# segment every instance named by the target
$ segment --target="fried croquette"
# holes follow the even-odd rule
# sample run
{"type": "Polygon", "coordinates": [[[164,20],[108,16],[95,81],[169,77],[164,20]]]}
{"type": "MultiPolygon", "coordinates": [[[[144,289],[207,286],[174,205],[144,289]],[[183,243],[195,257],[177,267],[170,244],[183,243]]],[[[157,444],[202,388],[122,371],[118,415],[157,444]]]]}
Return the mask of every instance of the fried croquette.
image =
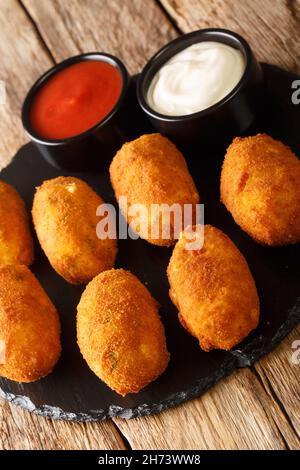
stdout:
{"type": "Polygon", "coordinates": [[[34,199],[32,214],[35,227],[39,241],[52,267],[67,281],[73,284],[81,284],[89,282],[92,278],[101,272],[114,266],[117,250],[117,243],[115,239],[99,239],[96,232],[97,223],[99,219],[96,215],[96,210],[104,201],[82,180],[72,177],[59,177],[45,182],[37,189],[34,199]]]}
{"type": "Polygon", "coordinates": [[[259,243],[266,245],[275,246],[285,245],[300,242],[300,161],[289,147],[265,134],[259,134],[253,137],[236,138],[228,149],[224,160],[221,177],[221,200],[233,217],[236,223],[255,240],[259,243]]]}
{"type": "Polygon", "coordinates": [[[100,274],[89,283],[84,292],[78,305],[77,324],[77,334],[78,344],[82,354],[92,371],[112,389],[124,396],[129,393],[137,393],[164,372],[169,362],[169,354],[167,350],[164,329],[158,313],[158,305],[144,285],[131,273],[122,269],[113,269],[100,274]]]}
{"type": "Polygon", "coordinates": [[[202,248],[197,250],[187,250],[187,237],[184,232],[175,246],[167,271],[170,287],[170,298],[179,311],[179,320],[188,331],[199,340],[200,346],[203,350],[220,349],[229,350],[242,341],[257,326],[259,318],[259,300],[255,284],[245,259],[233,242],[220,230],[209,225],[204,225],[204,244],[202,248]]]}
{"type": "Polygon", "coordinates": [[[18,265],[2,265],[0,269],[0,338],[2,346],[2,355],[0,363],[0,376],[19,382],[33,382],[49,374],[53,369],[61,353],[60,334],[60,322],[56,309],[35,277],[26,266],[18,265]]]}
{"type": "Polygon", "coordinates": [[[182,215],[178,217],[180,223],[179,234],[183,226],[183,204],[191,204],[193,210],[192,221],[188,225],[195,223],[195,205],[199,203],[199,195],[182,154],[174,144],[160,134],[148,134],[123,145],[114,158],[110,167],[110,176],[116,197],[129,225],[142,238],[153,244],[163,246],[169,246],[174,244],[176,236],[176,229],[174,212],[168,213],[167,207],[177,204],[182,215]],[[146,208],[146,212],[137,210],[137,215],[125,210],[121,200],[122,196],[127,198],[128,207],[139,204],[146,208]],[[158,212],[151,212],[152,204],[165,205],[165,207],[159,207],[158,212]]]}
{"type": "Polygon", "coordinates": [[[0,265],[7,264],[21,264],[29,266],[33,263],[33,240],[30,232],[28,215],[23,201],[15,189],[7,183],[0,181],[0,261],[0,265]]]}

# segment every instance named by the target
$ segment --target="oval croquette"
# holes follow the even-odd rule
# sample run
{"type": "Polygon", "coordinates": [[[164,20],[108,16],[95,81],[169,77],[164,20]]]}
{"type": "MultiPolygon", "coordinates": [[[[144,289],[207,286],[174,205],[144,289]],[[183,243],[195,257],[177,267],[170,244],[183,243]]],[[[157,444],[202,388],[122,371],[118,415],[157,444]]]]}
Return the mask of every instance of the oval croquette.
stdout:
{"type": "Polygon", "coordinates": [[[39,241],[51,265],[64,279],[73,284],[83,284],[88,282],[99,273],[113,267],[117,251],[117,243],[115,239],[99,239],[96,232],[97,223],[100,221],[96,214],[97,207],[103,204],[103,200],[82,180],[72,177],[59,177],[44,182],[37,190],[34,199],[32,213],[35,227],[39,241]]]}
{"type": "Polygon", "coordinates": [[[29,266],[33,263],[33,242],[29,227],[29,218],[23,201],[15,189],[7,183],[0,181],[0,264],[21,264],[29,266]]]}
{"type": "Polygon", "coordinates": [[[19,382],[30,382],[35,381],[49,374],[54,367],[60,355],[61,350],[60,337],[60,322],[56,309],[35,277],[26,266],[16,265],[0,266],[0,338],[3,349],[3,355],[0,365],[0,376],[19,382]]]}
{"type": "Polygon", "coordinates": [[[110,176],[116,197],[129,225],[135,224],[134,230],[142,238],[155,245],[166,246],[173,245],[184,225],[191,225],[196,222],[196,206],[199,202],[199,195],[182,154],[171,141],[159,134],[147,134],[122,146],[115,156],[110,167],[110,176]],[[121,197],[126,197],[128,209],[137,204],[141,205],[146,211],[137,211],[138,215],[123,208],[121,197]],[[186,223],[183,216],[184,204],[190,204],[192,209],[190,223],[186,223]],[[168,209],[176,204],[180,213],[175,220],[174,212],[168,213],[168,209]],[[153,204],[160,206],[157,213],[150,211],[153,204]],[[176,228],[178,222],[180,226],[178,235],[176,228]],[[164,209],[161,205],[165,205],[164,209]]]}
{"type": "Polygon", "coordinates": [[[300,161],[289,147],[265,134],[259,134],[253,137],[236,138],[228,149],[224,160],[221,177],[221,200],[233,217],[236,223],[256,241],[264,245],[277,246],[291,244],[300,242],[300,161]]]}
{"type": "Polygon", "coordinates": [[[137,393],[164,372],[169,362],[169,355],[166,345],[164,329],[159,316],[157,303],[143,284],[131,273],[122,269],[114,270],[114,269],[100,274],[89,283],[84,292],[78,305],[77,324],[77,337],[79,347],[84,358],[92,371],[111,388],[123,396],[129,393],[137,393]]]}
{"type": "Polygon", "coordinates": [[[179,318],[183,326],[194,336],[198,339],[202,350],[209,351],[215,348],[229,350],[240,342],[257,326],[259,318],[259,300],[255,284],[245,259],[231,240],[221,231],[221,230],[205,224],[204,229],[204,246],[199,250],[186,250],[187,241],[184,232],[175,246],[167,271],[170,287],[170,296],[174,304],[179,309],[179,318]]]}

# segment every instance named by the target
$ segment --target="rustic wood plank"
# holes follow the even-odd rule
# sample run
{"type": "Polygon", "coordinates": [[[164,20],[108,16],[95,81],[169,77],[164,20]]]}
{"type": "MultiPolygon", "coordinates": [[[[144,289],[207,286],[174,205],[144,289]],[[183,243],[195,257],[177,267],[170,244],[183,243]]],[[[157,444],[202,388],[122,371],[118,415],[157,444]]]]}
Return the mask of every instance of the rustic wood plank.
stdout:
{"type": "MultiPolygon", "coordinates": [[[[288,417],[290,424],[298,438],[298,443],[300,438],[300,415],[299,411],[300,393],[300,352],[293,359],[293,354],[296,350],[292,348],[292,344],[296,341],[300,342],[300,327],[298,326],[280,345],[275,351],[259,361],[255,366],[255,368],[261,379],[269,396],[274,396],[279,406],[288,417]]],[[[273,415],[276,420],[276,412],[273,415]]],[[[300,449],[299,443],[297,447],[293,447],[300,449]]],[[[299,351],[300,343],[297,346],[299,351]]]]}
{"type": "Polygon", "coordinates": [[[115,419],[115,421],[134,449],[185,449],[189,450],[204,449],[282,449],[287,448],[284,440],[268,410],[269,401],[262,386],[249,369],[244,369],[238,371],[218,384],[200,399],[194,400],[174,409],[166,411],[158,415],[135,419],[131,421],[115,419]]]}
{"type": "MultiPolygon", "coordinates": [[[[195,29],[207,27],[220,27],[232,29],[243,35],[250,43],[258,58],[263,61],[270,62],[300,73],[300,41],[298,32],[300,27],[300,0],[290,1],[274,0],[239,2],[232,0],[212,0],[208,2],[204,0],[160,0],[163,6],[184,33],[195,29]]],[[[291,360],[292,352],[291,345],[293,341],[300,338],[300,328],[298,327],[290,334],[274,352],[261,360],[255,367],[269,398],[269,408],[275,421],[284,435],[291,448],[299,448],[300,420],[298,409],[300,392],[299,369],[300,365],[292,365],[291,360]],[[279,407],[287,415],[283,423],[279,418],[283,414],[278,412],[279,407]]]]}
{"type": "MultiPolygon", "coordinates": [[[[44,26],[53,42],[51,47],[51,40],[48,47],[58,61],[69,55],[89,50],[107,50],[128,59],[130,71],[139,70],[147,54],[149,55],[164,42],[172,38],[175,33],[158,7],[154,3],[150,4],[147,22],[143,19],[143,1],[134,2],[126,1],[119,12],[117,2],[105,2],[104,8],[97,2],[62,2],[36,1],[31,3],[32,10],[40,12],[44,26]],[[116,31],[112,31],[111,25],[115,26],[116,31]],[[150,39],[148,44],[147,34],[150,39]]],[[[15,0],[7,0],[1,4],[0,15],[0,51],[2,59],[1,78],[6,83],[7,99],[5,105],[0,105],[0,126],[2,138],[0,144],[0,167],[6,165],[18,149],[26,140],[20,121],[20,111],[22,102],[27,91],[36,78],[53,65],[52,55],[41,41],[39,30],[31,21],[21,5],[15,0]]],[[[124,443],[114,424],[110,421],[84,424],[48,420],[31,414],[0,399],[0,449],[124,449],[124,443]]]]}
{"type": "Polygon", "coordinates": [[[90,51],[103,51],[118,55],[124,62],[132,74],[138,72],[150,56],[159,48],[175,36],[176,32],[154,0],[149,1],[139,0],[129,0],[125,1],[115,0],[66,0],[62,1],[54,0],[22,0],[24,5],[28,10],[33,18],[56,61],[60,61],[68,56],[90,51]]]}
{"type": "Polygon", "coordinates": [[[52,420],[34,415],[16,406],[10,404],[0,399],[0,449],[35,450],[47,449],[51,450],[80,449],[102,449],[119,450],[126,449],[121,437],[115,426],[110,422],[84,423],[74,423],[52,420]]]}
{"type": "MultiPolygon", "coordinates": [[[[275,400],[249,370],[243,370],[219,384],[202,398],[154,417],[149,417],[127,422],[119,419],[114,420],[134,448],[170,449],[225,448],[285,448],[287,439],[289,447],[296,447],[297,441],[287,418],[275,400]]],[[[145,0],[108,1],[96,2],[96,0],[72,1],[23,0],[24,6],[30,14],[52,55],[57,62],[70,55],[89,50],[105,50],[120,56],[125,62],[130,72],[137,72],[147,59],[162,45],[177,34],[154,2],[147,2],[147,14],[145,19],[145,0]]],[[[99,446],[122,446],[118,435],[114,436],[114,429],[110,427],[98,427],[104,423],[84,425],[47,421],[12,406],[12,415],[7,411],[10,406],[6,404],[3,421],[10,423],[2,432],[3,436],[12,435],[18,430],[20,438],[5,438],[4,445],[9,448],[18,447],[24,440],[28,448],[43,448],[65,446],[64,448],[81,448],[85,435],[91,448],[99,446]],[[44,437],[40,439],[36,437],[41,426],[44,430],[44,437]],[[46,441],[47,435],[51,436],[50,443],[46,441]]],[[[51,58],[40,44],[38,36],[30,24],[30,33],[25,34],[31,51],[31,43],[28,34],[32,35],[51,65],[51,58]]],[[[46,62],[40,61],[42,71],[49,66],[46,62]]],[[[177,1],[181,6],[188,3],[177,1]]],[[[23,54],[28,61],[28,52],[23,54]]],[[[192,12],[194,2],[190,0],[192,12]]],[[[210,19],[214,22],[214,11],[210,19]]],[[[13,134],[11,141],[15,143],[13,134]]],[[[204,4],[210,8],[208,2],[204,4]]]]}
{"type": "Polygon", "coordinates": [[[160,0],[161,3],[183,32],[188,32],[192,30],[209,27],[218,27],[231,29],[243,35],[252,46],[259,60],[275,64],[286,68],[292,71],[300,72],[300,39],[299,35],[300,21],[300,0],[289,1],[277,0],[253,0],[247,1],[225,0],[160,0]]]}
{"type": "MultiPolygon", "coordinates": [[[[35,79],[46,69],[52,65],[52,60],[40,41],[37,33],[19,3],[14,0],[7,0],[1,3],[0,16],[0,44],[1,66],[0,79],[5,81],[7,94],[6,105],[0,105],[0,131],[1,135],[0,148],[0,166],[7,164],[20,146],[26,141],[20,121],[20,108],[26,92],[35,79]]],[[[122,440],[113,423],[109,422],[83,425],[74,423],[53,422],[33,415],[18,408],[10,405],[0,400],[0,449],[15,448],[23,449],[60,448],[125,448],[122,440]]]]}
{"type": "MultiPolygon", "coordinates": [[[[99,49],[101,43],[101,48],[119,55],[125,62],[131,72],[136,72],[143,65],[147,58],[166,42],[176,35],[175,31],[170,27],[163,17],[161,12],[154,3],[148,3],[147,16],[147,22],[144,21],[144,2],[137,0],[126,2],[111,1],[109,10],[103,9],[103,5],[107,6],[107,2],[97,3],[93,1],[85,2],[51,2],[51,6],[46,0],[38,2],[31,0],[23,0],[23,3],[34,20],[46,43],[56,61],[61,60],[69,55],[84,51],[99,49]],[[136,18],[135,27],[131,28],[132,18],[136,18]],[[106,26],[108,21],[111,28],[108,33],[106,26]]],[[[147,422],[154,425],[146,429],[143,438],[140,434],[139,429],[131,424],[116,420],[117,425],[122,428],[126,427],[128,440],[138,447],[143,448],[150,441],[155,448],[172,446],[178,449],[182,447],[182,436],[157,432],[155,427],[166,428],[160,417],[147,418],[147,422]],[[164,434],[164,443],[161,439],[164,434]]],[[[211,433],[211,445],[227,447],[231,426],[231,420],[225,417],[218,433],[211,433]]],[[[184,411],[182,418],[182,423],[186,428],[185,436],[189,445],[197,447],[198,439],[194,436],[184,411]]],[[[239,386],[235,378],[230,378],[231,390],[223,387],[223,401],[228,407],[231,403],[232,390],[239,386]]],[[[169,428],[173,429],[174,423],[178,421],[176,410],[165,413],[169,428]]],[[[233,449],[235,444],[245,448],[251,445],[242,433],[236,442],[229,443],[233,449]]],[[[208,393],[206,399],[207,406],[216,409],[208,393]]],[[[185,406],[196,410],[203,405],[195,401],[192,405],[185,406]]],[[[271,443],[271,436],[269,446],[274,448],[281,445],[280,439],[271,443]]],[[[213,420],[216,414],[212,414],[212,422],[208,422],[207,426],[214,430],[213,420]]],[[[278,433],[273,422],[272,434],[273,438],[278,433]]],[[[262,391],[266,400],[268,396],[262,391]]],[[[205,441],[201,442],[205,447],[205,441]]]]}
{"type": "Polygon", "coordinates": [[[20,121],[20,114],[21,104],[28,89],[36,78],[46,69],[52,65],[51,60],[40,43],[36,33],[23,10],[16,0],[9,0],[1,3],[0,14],[0,44],[1,66],[0,79],[4,81],[6,86],[6,103],[0,106],[0,132],[1,136],[0,147],[0,168],[6,165],[13,156],[21,144],[23,144],[26,140],[20,121]]]}

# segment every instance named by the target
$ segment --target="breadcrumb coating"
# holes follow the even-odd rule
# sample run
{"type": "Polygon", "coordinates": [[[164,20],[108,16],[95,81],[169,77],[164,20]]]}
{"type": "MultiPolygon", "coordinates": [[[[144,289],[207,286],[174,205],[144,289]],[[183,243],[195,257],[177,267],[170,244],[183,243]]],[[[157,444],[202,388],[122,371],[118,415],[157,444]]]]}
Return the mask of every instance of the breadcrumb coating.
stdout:
{"type": "Polygon", "coordinates": [[[129,393],[137,393],[164,372],[169,362],[169,355],[166,344],[164,329],[158,313],[158,305],[145,286],[131,273],[122,269],[113,269],[100,274],[89,283],[84,292],[78,306],[77,323],[77,334],[78,344],[82,354],[92,371],[111,388],[123,396],[129,393]]]}
{"type": "Polygon", "coordinates": [[[104,201],[84,181],[73,177],[59,177],[44,182],[37,190],[34,199],[32,213],[35,227],[39,241],[51,265],[64,279],[73,284],[83,284],[88,282],[99,273],[113,267],[117,252],[117,243],[115,239],[99,239],[95,230],[100,219],[96,214],[96,209],[104,201]]]}
{"type": "Polygon", "coordinates": [[[300,242],[300,161],[289,147],[265,134],[259,134],[252,137],[236,138],[228,149],[224,160],[221,177],[221,200],[233,217],[236,223],[256,241],[264,245],[277,246],[291,244],[300,242]]]}
{"type": "Polygon", "coordinates": [[[51,372],[59,358],[61,352],[60,335],[60,322],[56,309],[38,281],[26,266],[16,265],[0,266],[0,339],[5,346],[5,358],[4,363],[0,365],[0,376],[19,382],[30,382],[35,381],[47,375],[51,372]]]}
{"type": "MultiPolygon", "coordinates": [[[[120,202],[120,196],[127,196],[128,207],[134,204],[142,204],[146,207],[149,215],[152,204],[165,204],[170,207],[174,204],[179,204],[183,212],[183,204],[192,204],[194,221],[195,223],[195,205],[199,203],[199,195],[182,154],[171,141],[159,134],[146,134],[133,141],[124,144],[114,157],[110,167],[110,176],[117,200],[120,202]]],[[[140,214],[141,223],[136,230],[138,234],[152,244],[163,246],[173,245],[175,241],[174,226],[174,218],[172,213],[170,218],[171,222],[170,235],[167,239],[164,233],[168,235],[169,217],[161,211],[158,217],[154,216],[145,222],[144,214],[140,214]],[[153,236],[153,228],[159,219],[158,236],[153,236]]],[[[127,223],[131,224],[136,216],[126,213],[127,223]]],[[[183,228],[183,217],[180,222],[183,228]]]]}
{"type": "Polygon", "coordinates": [[[251,331],[257,327],[259,319],[259,300],[255,284],[245,259],[233,242],[220,230],[209,225],[204,225],[204,246],[199,250],[186,250],[187,241],[184,232],[175,246],[167,271],[170,287],[170,298],[179,311],[179,319],[184,327],[199,340],[200,346],[205,352],[215,348],[229,350],[242,341],[251,331]]]}
{"type": "Polygon", "coordinates": [[[14,188],[8,184],[0,180],[0,264],[23,264],[29,266],[32,264],[34,255],[33,242],[29,226],[29,219],[23,200],[14,188]]]}

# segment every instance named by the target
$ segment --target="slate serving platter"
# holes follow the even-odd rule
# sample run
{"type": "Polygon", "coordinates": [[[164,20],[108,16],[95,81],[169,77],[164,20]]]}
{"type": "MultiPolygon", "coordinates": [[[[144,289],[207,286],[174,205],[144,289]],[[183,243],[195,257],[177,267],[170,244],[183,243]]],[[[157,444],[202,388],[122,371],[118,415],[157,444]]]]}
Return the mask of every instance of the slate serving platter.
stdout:
{"type": "MultiPolygon", "coordinates": [[[[261,317],[259,327],[242,343],[231,352],[215,351],[206,354],[199,347],[197,341],[182,328],[177,318],[177,312],[169,298],[166,271],[172,249],[156,247],[142,240],[120,240],[116,266],[129,269],[144,282],[161,305],[160,312],[166,331],[168,347],[171,354],[170,364],[163,376],[140,392],[123,398],[111,390],[91,372],[81,355],[76,343],[76,308],[84,287],[70,285],[52,270],[35,237],[35,260],[32,269],[59,311],[62,324],[62,337],[63,353],[53,373],[40,381],[30,384],[17,383],[0,378],[0,391],[4,398],[35,413],[58,419],[83,421],[104,419],[116,415],[126,419],[158,412],[198,396],[236,368],[249,366],[276,346],[280,341],[300,320],[300,244],[277,249],[259,246],[240,230],[219,200],[219,180],[221,164],[226,146],[214,151],[205,150],[205,155],[201,155],[202,149],[198,147],[183,149],[191,171],[205,206],[205,222],[216,226],[228,234],[245,256],[256,282],[261,302],[261,317]]],[[[292,83],[298,77],[274,66],[263,64],[267,93],[258,120],[246,134],[266,132],[290,145],[296,153],[300,156],[300,107],[291,103],[292,83]]],[[[0,173],[0,178],[13,185],[21,194],[30,210],[35,189],[43,180],[73,173],[56,170],[47,163],[31,143],[21,148],[8,167],[0,173]]],[[[106,168],[74,174],[90,184],[108,202],[115,202],[107,171],[106,168]]],[[[131,93],[132,105],[128,121],[127,140],[152,130],[137,108],[131,93]]]]}

